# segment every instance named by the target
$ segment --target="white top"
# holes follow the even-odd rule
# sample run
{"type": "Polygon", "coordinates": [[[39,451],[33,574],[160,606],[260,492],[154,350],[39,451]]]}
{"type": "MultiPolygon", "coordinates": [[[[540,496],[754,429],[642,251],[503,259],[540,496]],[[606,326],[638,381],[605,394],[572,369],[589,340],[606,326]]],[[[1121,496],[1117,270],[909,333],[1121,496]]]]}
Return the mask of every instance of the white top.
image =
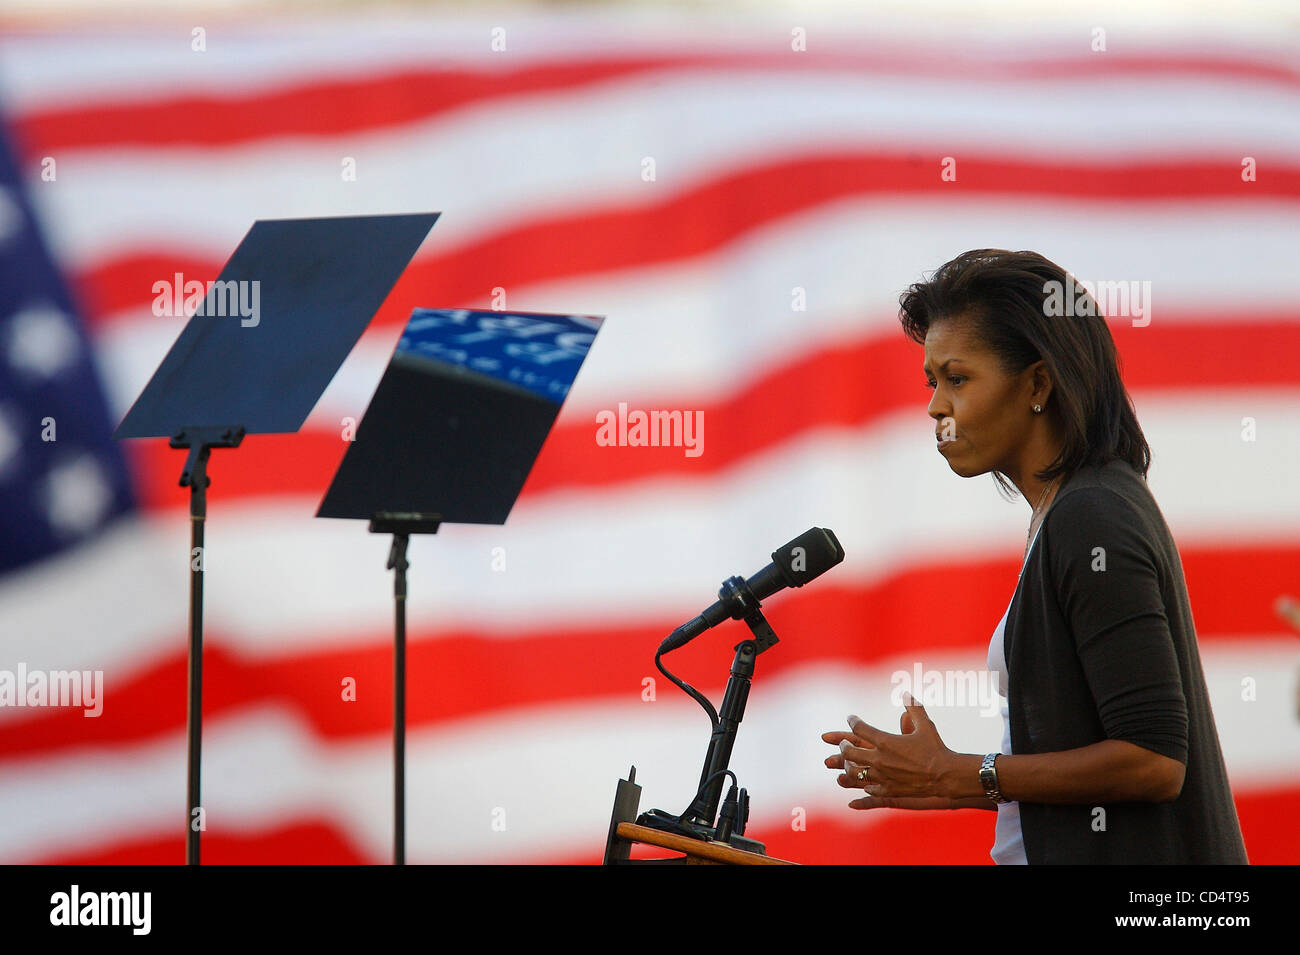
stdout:
{"type": "MultiPolygon", "coordinates": [[[[996,864],[1027,864],[1021,829],[1018,802],[1013,801],[998,804],[995,841],[990,854],[996,864]]],[[[1006,664],[1004,644],[1006,620],[1015,591],[991,638],[987,660],[987,668],[996,675],[999,694],[1002,698],[1000,708],[1003,723],[1002,754],[1011,755],[1011,747],[1008,708],[1007,700],[1009,676],[1006,664]]],[[[1039,534],[1036,530],[1018,577],[1018,581],[1039,534]]]]}

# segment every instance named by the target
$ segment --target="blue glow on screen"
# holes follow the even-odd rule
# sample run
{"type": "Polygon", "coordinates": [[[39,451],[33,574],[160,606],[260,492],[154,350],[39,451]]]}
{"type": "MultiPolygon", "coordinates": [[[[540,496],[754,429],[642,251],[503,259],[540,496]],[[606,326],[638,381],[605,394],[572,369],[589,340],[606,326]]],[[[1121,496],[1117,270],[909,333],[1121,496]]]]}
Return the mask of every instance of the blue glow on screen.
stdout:
{"type": "Polygon", "coordinates": [[[558,404],[565,399],[601,323],[600,317],[454,309],[415,309],[397,346],[398,353],[434,360],[514,384],[558,404]]]}

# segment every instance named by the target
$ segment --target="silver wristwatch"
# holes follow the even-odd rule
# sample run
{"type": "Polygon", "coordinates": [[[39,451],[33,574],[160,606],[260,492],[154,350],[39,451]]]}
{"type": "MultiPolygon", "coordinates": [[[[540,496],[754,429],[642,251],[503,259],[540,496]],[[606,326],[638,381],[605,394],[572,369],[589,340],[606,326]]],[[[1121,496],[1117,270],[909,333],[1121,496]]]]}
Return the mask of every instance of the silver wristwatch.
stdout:
{"type": "Polygon", "coordinates": [[[1009,802],[1001,794],[999,790],[995,763],[998,753],[990,753],[984,757],[979,774],[985,794],[996,803],[1004,803],[1009,802]]]}

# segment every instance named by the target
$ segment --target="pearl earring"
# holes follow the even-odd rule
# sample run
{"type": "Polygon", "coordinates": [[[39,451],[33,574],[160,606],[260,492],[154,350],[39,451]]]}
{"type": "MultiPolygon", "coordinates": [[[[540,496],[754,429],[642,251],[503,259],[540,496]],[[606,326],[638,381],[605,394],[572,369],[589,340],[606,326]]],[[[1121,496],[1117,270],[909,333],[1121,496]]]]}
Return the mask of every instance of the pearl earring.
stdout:
{"type": "Polygon", "coordinates": [[[1041,405],[1036,404],[1032,407],[1035,413],[1041,413],[1042,409],[1041,405]]]}

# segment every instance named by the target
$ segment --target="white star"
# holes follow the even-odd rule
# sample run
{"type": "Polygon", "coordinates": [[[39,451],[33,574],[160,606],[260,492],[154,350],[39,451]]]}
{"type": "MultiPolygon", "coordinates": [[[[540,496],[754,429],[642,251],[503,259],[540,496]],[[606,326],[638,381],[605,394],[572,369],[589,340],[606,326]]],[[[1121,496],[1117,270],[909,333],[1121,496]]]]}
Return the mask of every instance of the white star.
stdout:
{"type": "Polygon", "coordinates": [[[54,466],[46,476],[44,494],[50,524],[57,531],[69,536],[76,536],[94,529],[102,519],[113,501],[108,479],[101,465],[92,454],[83,454],[76,458],[54,466]]]}
{"type": "Polygon", "coordinates": [[[65,314],[47,303],[28,307],[13,317],[7,356],[13,367],[47,377],[52,376],[74,362],[80,353],[80,342],[65,314]]]}
{"type": "Polygon", "coordinates": [[[21,442],[18,436],[20,426],[17,413],[11,405],[2,405],[0,409],[0,481],[11,475],[18,461],[18,453],[21,448],[21,442]]]}

